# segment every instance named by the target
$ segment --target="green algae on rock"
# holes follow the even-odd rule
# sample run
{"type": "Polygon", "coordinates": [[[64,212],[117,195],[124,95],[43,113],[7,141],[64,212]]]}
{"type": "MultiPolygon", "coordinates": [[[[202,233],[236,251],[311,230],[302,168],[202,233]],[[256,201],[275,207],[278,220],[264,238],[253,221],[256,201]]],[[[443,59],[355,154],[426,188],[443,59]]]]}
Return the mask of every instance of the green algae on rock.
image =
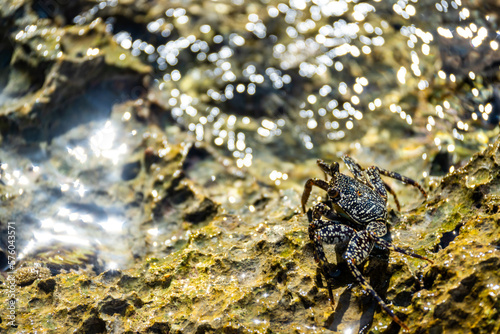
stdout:
{"type": "Polygon", "coordinates": [[[420,333],[432,331],[446,333],[467,332],[471,329],[479,333],[487,333],[496,332],[500,329],[498,320],[500,316],[499,301],[500,278],[498,268],[500,264],[499,241],[500,229],[498,211],[499,204],[497,193],[500,182],[500,167],[498,160],[500,139],[493,143],[486,150],[473,156],[468,164],[445,177],[424,207],[407,216],[411,221],[410,225],[427,221],[425,231],[421,231],[419,244],[428,251],[433,250],[436,255],[432,257],[434,264],[421,272],[418,279],[404,272],[393,275],[391,281],[394,285],[388,290],[388,298],[399,295],[401,290],[410,291],[413,296],[405,311],[408,317],[406,321],[414,324],[413,332],[420,333]],[[479,173],[483,173],[486,167],[489,171],[489,177],[485,178],[478,187],[472,187],[468,180],[479,173]],[[438,240],[435,236],[442,236],[438,240]]]}
{"type": "MultiPolygon", "coordinates": [[[[261,209],[269,218],[264,222],[242,214],[234,215],[219,212],[204,226],[194,231],[181,249],[161,258],[152,258],[128,270],[107,271],[96,277],[73,273],[62,273],[53,277],[56,286],[44,281],[19,288],[17,305],[18,319],[28,331],[49,330],[65,331],[76,328],[81,332],[88,330],[90,324],[97,324],[99,328],[115,328],[122,332],[150,332],[155,330],[173,333],[237,331],[242,332],[299,332],[316,333],[359,328],[367,325],[374,332],[398,332],[387,315],[373,307],[375,302],[356,286],[352,290],[346,285],[355,281],[344,271],[334,291],[337,307],[332,310],[324,284],[318,275],[307,233],[307,218],[299,214],[286,216],[282,207],[284,196],[272,191],[272,195],[261,209]]],[[[499,140],[482,152],[475,155],[467,165],[446,176],[438,187],[430,192],[430,201],[405,214],[398,224],[398,215],[392,215],[392,237],[395,244],[403,244],[414,247],[433,259],[434,265],[423,267],[417,262],[392,253],[389,262],[376,256],[370,259],[364,271],[374,286],[393,307],[414,333],[433,331],[454,333],[464,328],[472,328],[479,333],[491,333],[499,330],[498,324],[500,295],[498,269],[500,263],[497,188],[500,183],[500,167],[497,163],[499,140]],[[467,186],[466,176],[472,174],[488,165],[492,175],[491,180],[473,189],[467,186]],[[442,241],[427,236],[445,234],[449,226],[462,224],[458,234],[443,247],[435,247],[442,241]],[[388,276],[381,280],[380,269],[388,276]],[[416,229],[419,240],[410,231],[416,229]],[[460,211],[450,210],[459,204],[460,211]],[[427,227],[423,230],[417,228],[423,224],[427,227]]],[[[294,192],[292,205],[298,208],[299,196],[294,192]]],[[[2,323],[1,328],[7,333],[16,331],[2,323]]]]}

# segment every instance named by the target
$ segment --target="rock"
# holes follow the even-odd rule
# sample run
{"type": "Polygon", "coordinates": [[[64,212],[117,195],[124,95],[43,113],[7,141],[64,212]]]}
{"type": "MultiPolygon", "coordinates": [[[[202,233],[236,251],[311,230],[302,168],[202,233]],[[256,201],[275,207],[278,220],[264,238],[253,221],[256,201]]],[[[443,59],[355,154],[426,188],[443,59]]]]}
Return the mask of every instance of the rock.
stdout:
{"type": "Polygon", "coordinates": [[[16,284],[22,287],[30,285],[37,279],[44,279],[50,277],[51,273],[49,269],[44,267],[34,266],[27,267],[23,267],[16,270],[15,273],[16,284]]]}
{"type": "MultiPolygon", "coordinates": [[[[307,233],[307,218],[302,215],[284,216],[281,197],[271,197],[262,209],[268,218],[261,227],[238,216],[218,213],[204,226],[193,232],[185,246],[161,259],[152,259],[122,273],[107,271],[96,278],[88,277],[82,294],[99,305],[94,314],[86,318],[86,312],[74,315],[82,322],[82,332],[91,323],[103,326],[119,319],[124,331],[141,328],[145,332],[182,332],[243,330],[292,331],[325,332],[328,328],[341,330],[349,326],[372,323],[372,331],[396,330],[387,314],[378,310],[372,297],[361,295],[361,289],[340,263],[340,275],[334,287],[334,296],[337,306],[332,310],[322,277],[318,275],[307,233]],[[347,293],[349,283],[355,283],[352,292],[347,293]]],[[[495,160],[500,141],[474,157],[468,164],[445,177],[438,188],[430,193],[429,201],[407,213],[402,221],[391,229],[394,244],[413,246],[415,252],[425,254],[435,262],[429,266],[419,260],[390,253],[389,259],[373,257],[368,261],[364,272],[375,288],[391,305],[413,332],[440,331],[448,334],[466,326],[485,333],[498,330],[498,268],[500,257],[495,245],[498,241],[498,212],[493,212],[488,204],[500,183],[500,169],[495,160]],[[481,198],[474,195],[476,191],[468,186],[466,177],[485,167],[492,171],[491,179],[481,185],[481,198]],[[447,232],[447,226],[462,225],[453,241],[435,251],[439,238],[433,237],[447,232]],[[385,273],[381,281],[380,270],[385,273]]],[[[45,316],[55,306],[34,304],[28,309],[23,302],[31,292],[28,286],[20,291],[18,310],[35,319],[45,316]]],[[[57,277],[59,294],[69,301],[76,292],[72,283],[75,279],[82,280],[84,276],[60,273],[57,277]]],[[[56,283],[52,279],[39,282],[38,287],[46,292],[56,283]]],[[[34,321],[33,328],[43,328],[43,322],[34,321]]],[[[65,316],[61,313],[60,328],[64,328],[65,316]]],[[[57,312],[53,321],[58,321],[57,312]]]]}
{"type": "Polygon", "coordinates": [[[51,278],[43,280],[41,280],[38,284],[38,288],[46,293],[50,293],[53,292],[56,286],[56,282],[55,279],[51,278]]]}

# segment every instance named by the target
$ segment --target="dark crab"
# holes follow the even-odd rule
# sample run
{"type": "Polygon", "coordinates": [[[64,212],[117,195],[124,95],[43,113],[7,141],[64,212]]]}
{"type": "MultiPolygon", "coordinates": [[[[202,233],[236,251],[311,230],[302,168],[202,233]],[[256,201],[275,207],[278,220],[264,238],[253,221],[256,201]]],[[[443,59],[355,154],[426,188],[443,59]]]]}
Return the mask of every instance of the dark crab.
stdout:
{"type": "MultiPolygon", "coordinates": [[[[331,208],[321,202],[313,208],[312,221],[309,225],[309,236],[314,245],[315,259],[320,265],[328,282],[328,275],[325,267],[328,263],[323,248],[323,243],[334,244],[348,242],[344,257],[350,270],[363,289],[372,295],[386,312],[403,328],[409,329],[383,301],[369,284],[363,276],[357,266],[365,261],[375,245],[382,248],[402,253],[417,258],[433,262],[409,250],[398,247],[382,239],[387,232],[386,222],[387,216],[387,191],[392,194],[399,210],[399,204],[393,190],[381,178],[381,174],[414,186],[427,198],[427,194],[420,184],[405,176],[373,166],[364,169],[349,156],[344,156],[342,159],[355,178],[340,173],[338,163],[327,164],[321,160],[317,161],[318,166],[332,178],[328,181],[316,178],[310,179],[306,182],[302,198],[302,204],[304,212],[312,187],[316,186],[326,191],[331,202],[331,208]]],[[[328,284],[330,298],[333,304],[333,297],[330,285],[328,284]]]]}

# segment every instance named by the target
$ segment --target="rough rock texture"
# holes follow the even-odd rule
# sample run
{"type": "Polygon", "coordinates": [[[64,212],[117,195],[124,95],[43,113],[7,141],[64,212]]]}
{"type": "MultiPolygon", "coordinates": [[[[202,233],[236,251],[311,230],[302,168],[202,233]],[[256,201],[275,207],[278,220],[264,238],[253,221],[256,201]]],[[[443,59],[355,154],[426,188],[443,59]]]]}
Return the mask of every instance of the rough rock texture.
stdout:
{"type": "MultiPolygon", "coordinates": [[[[307,232],[307,218],[298,212],[299,192],[260,189],[247,180],[244,188],[267,193],[264,204],[253,203],[256,212],[232,214],[220,211],[204,226],[192,232],[187,242],[181,249],[162,258],[151,258],[129,270],[118,271],[108,270],[96,277],[73,273],[62,273],[49,279],[40,278],[18,289],[17,315],[24,331],[31,332],[46,330],[88,332],[96,333],[108,331],[131,333],[278,332],[325,332],[366,326],[372,332],[395,333],[399,328],[356,284],[341,262],[338,266],[339,276],[334,278],[335,306],[331,307],[323,278],[318,274],[307,232]]],[[[375,253],[364,267],[364,273],[381,296],[392,303],[392,307],[414,333],[455,333],[467,327],[477,333],[491,333],[499,330],[499,285],[500,245],[498,188],[500,184],[500,157],[498,140],[483,152],[474,156],[468,164],[449,175],[431,192],[429,200],[401,216],[392,211],[392,240],[399,245],[413,247],[417,253],[424,254],[434,261],[433,265],[397,254],[375,253]]],[[[2,322],[1,327],[6,333],[18,332],[2,322]]]]}
{"type": "MultiPolygon", "coordinates": [[[[475,155],[467,165],[444,178],[425,207],[418,210],[423,212],[408,219],[408,226],[413,224],[426,225],[422,243],[426,243],[438,235],[442,236],[438,243],[434,242],[435,264],[424,270],[419,282],[415,279],[412,287],[404,290],[416,292],[408,309],[408,322],[416,324],[414,332],[461,332],[492,333],[500,331],[500,276],[498,271],[500,264],[500,229],[499,218],[500,154],[499,149],[500,141],[497,141],[483,152],[475,155]]],[[[394,291],[397,291],[412,280],[410,276],[404,274],[395,281],[394,291]]]]}

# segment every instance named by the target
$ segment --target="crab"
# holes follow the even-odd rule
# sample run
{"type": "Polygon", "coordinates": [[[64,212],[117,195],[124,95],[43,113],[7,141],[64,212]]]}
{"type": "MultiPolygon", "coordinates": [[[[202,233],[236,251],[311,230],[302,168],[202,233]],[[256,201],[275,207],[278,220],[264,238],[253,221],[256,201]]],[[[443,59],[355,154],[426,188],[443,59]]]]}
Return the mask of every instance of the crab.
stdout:
{"type": "MultiPolygon", "coordinates": [[[[302,206],[305,214],[306,205],[313,186],[319,187],[327,192],[331,207],[323,203],[317,204],[312,211],[312,219],[308,228],[309,236],[314,245],[314,257],[329,282],[326,267],[328,263],[323,247],[323,243],[330,244],[347,243],[347,248],[343,256],[349,269],[362,288],[372,296],[397,324],[407,330],[408,328],[394,313],[365,279],[358,268],[368,257],[374,245],[386,249],[431,262],[432,261],[407,249],[397,247],[381,238],[387,234],[386,222],[387,218],[387,192],[392,193],[399,211],[400,207],[394,191],[382,180],[381,175],[390,177],[415,187],[427,198],[427,194],[421,185],[408,177],[374,166],[364,169],[353,159],[346,155],[341,158],[354,177],[339,173],[339,163],[335,162],[328,164],[321,160],[317,160],[318,165],[326,175],[331,177],[330,181],[316,178],[310,179],[306,182],[302,198],[302,206]]],[[[328,282],[329,297],[333,306],[333,295],[328,282]]]]}

